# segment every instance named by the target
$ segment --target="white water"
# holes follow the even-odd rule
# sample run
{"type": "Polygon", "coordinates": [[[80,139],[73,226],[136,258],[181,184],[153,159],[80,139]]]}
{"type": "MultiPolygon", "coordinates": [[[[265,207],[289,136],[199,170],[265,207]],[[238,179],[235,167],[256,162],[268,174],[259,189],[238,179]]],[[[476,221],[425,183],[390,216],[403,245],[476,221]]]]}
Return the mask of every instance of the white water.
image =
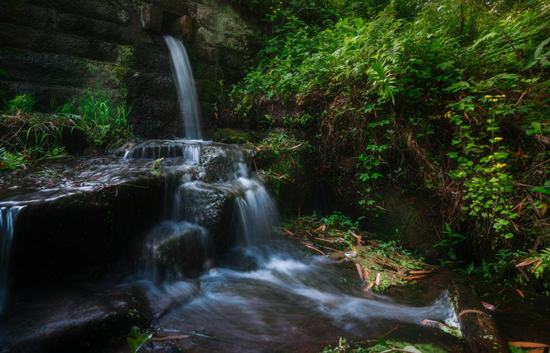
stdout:
{"type": "MultiPolygon", "coordinates": [[[[441,298],[430,305],[418,307],[395,303],[385,296],[348,289],[340,283],[340,271],[336,263],[324,257],[310,257],[296,256],[290,251],[274,242],[273,228],[279,224],[278,211],[265,186],[251,175],[243,150],[235,145],[222,154],[217,176],[219,184],[211,185],[195,179],[193,173],[175,177],[167,184],[166,197],[168,201],[164,221],[151,232],[146,249],[147,256],[154,261],[161,260],[162,255],[158,251],[164,242],[181,238],[185,248],[194,250],[179,254],[178,260],[202,259],[204,274],[196,281],[187,281],[181,273],[159,276],[157,263],[153,263],[143,280],[152,301],[180,303],[153,324],[159,327],[171,327],[188,331],[199,331],[239,342],[235,349],[242,351],[262,351],[273,342],[277,342],[283,351],[286,343],[299,344],[303,342],[319,340],[323,334],[350,334],[360,338],[363,333],[383,332],[389,330],[384,322],[420,325],[423,318],[446,321],[451,317],[451,309],[446,300],[441,298]],[[219,269],[214,262],[213,242],[206,228],[205,216],[212,199],[206,196],[209,189],[229,190],[236,195],[233,223],[227,225],[227,237],[234,230],[236,246],[219,269]]],[[[165,36],[172,58],[187,139],[201,139],[200,117],[191,69],[181,41],[165,36]]],[[[184,148],[146,146],[147,142],[126,153],[125,158],[181,158],[182,164],[191,163],[200,169],[202,149],[190,147],[211,144],[202,141],[186,141],[184,148]]]]}
{"type": "Polygon", "coordinates": [[[185,128],[185,135],[187,139],[202,140],[202,126],[200,108],[195,87],[195,82],[190,62],[185,49],[181,41],[169,35],[164,35],[164,39],[170,51],[172,65],[172,69],[176,82],[176,87],[178,94],[179,104],[185,128]]]}
{"type": "Polygon", "coordinates": [[[0,313],[3,311],[6,305],[7,297],[8,267],[11,244],[13,240],[14,232],[14,226],[18,213],[24,207],[20,206],[15,206],[13,207],[4,207],[0,208],[0,313]]]}

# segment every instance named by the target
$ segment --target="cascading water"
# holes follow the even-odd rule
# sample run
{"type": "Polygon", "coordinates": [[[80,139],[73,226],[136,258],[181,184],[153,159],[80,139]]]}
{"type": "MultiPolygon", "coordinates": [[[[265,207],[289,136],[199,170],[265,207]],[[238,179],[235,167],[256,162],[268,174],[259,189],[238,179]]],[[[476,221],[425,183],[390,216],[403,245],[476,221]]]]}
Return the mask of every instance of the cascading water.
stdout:
{"type": "MultiPolygon", "coordinates": [[[[155,264],[147,281],[153,300],[172,300],[181,304],[153,323],[159,327],[171,327],[173,332],[202,331],[209,335],[226,338],[221,346],[209,339],[205,351],[264,351],[297,349],[305,340],[320,344],[319,331],[330,341],[336,340],[338,335],[361,337],[363,332],[388,330],[397,323],[406,322],[418,326],[423,318],[444,321],[450,317],[451,308],[442,298],[430,306],[416,307],[393,303],[390,298],[370,293],[367,298],[362,291],[353,290],[338,282],[343,274],[337,267],[337,263],[322,257],[299,257],[274,241],[273,228],[279,224],[278,211],[265,186],[250,173],[244,148],[202,141],[145,142],[124,152],[125,158],[178,158],[185,165],[191,164],[199,169],[181,174],[181,169],[169,176],[170,181],[167,187],[165,220],[150,235],[146,252],[155,264]],[[232,195],[234,208],[231,224],[225,225],[224,238],[234,231],[235,243],[233,249],[221,259],[218,268],[213,270],[213,239],[206,229],[213,222],[208,212],[210,206],[223,204],[224,197],[219,198],[215,195],[232,195]],[[185,280],[184,276],[159,276],[158,269],[171,255],[167,243],[189,250],[177,253],[171,262],[204,261],[203,274],[199,279],[199,284],[185,280]],[[216,146],[221,152],[215,165],[216,175],[209,175],[200,169],[204,150],[216,146]],[[209,183],[197,180],[197,176],[214,181],[209,183]],[[274,341],[278,342],[276,348],[271,345],[274,341]]],[[[200,139],[199,122],[189,118],[198,116],[191,72],[183,47],[176,39],[165,36],[171,52],[188,139],[200,139]]]]}
{"type": "Polygon", "coordinates": [[[23,207],[19,206],[13,206],[11,207],[4,207],[0,208],[0,314],[5,309],[7,299],[8,269],[10,250],[14,234],[14,225],[18,214],[23,207]]]}
{"type": "Polygon", "coordinates": [[[179,103],[182,116],[184,122],[187,139],[202,140],[202,128],[200,108],[196,91],[194,78],[190,62],[185,49],[181,41],[169,35],[164,35],[164,39],[170,51],[172,65],[172,69],[176,82],[176,87],[178,94],[179,103]]]}
{"type": "MultiPolygon", "coordinates": [[[[201,140],[200,116],[191,70],[182,44],[173,38],[165,37],[173,58],[173,68],[185,125],[187,140],[151,140],[127,145],[116,152],[107,164],[99,169],[89,166],[78,174],[80,180],[97,180],[98,185],[115,185],[130,180],[124,174],[137,173],[148,182],[161,182],[159,177],[151,176],[150,169],[154,160],[165,158],[160,165],[165,183],[165,209],[163,220],[150,231],[143,245],[143,265],[138,273],[120,280],[127,272],[115,272],[116,285],[108,279],[98,287],[107,289],[108,294],[93,295],[101,303],[113,294],[116,305],[105,309],[88,306],[91,296],[78,285],[76,293],[86,293],[76,301],[86,304],[83,311],[65,303],[65,298],[57,299],[57,310],[47,298],[44,305],[29,306],[29,314],[22,314],[25,320],[11,320],[25,306],[25,292],[11,292],[15,305],[0,316],[0,345],[4,348],[2,339],[16,337],[11,332],[27,332],[27,326],[34,321],[36,336],[58,337],[55,327],[83,325],[88,316],[88,327],[98,328],[98,317],[115,318],[121,313],[127,321],[126,308],[118,310],[121,294],[140,307],[154,328],[180,337],[173,343],[168,343],[184,350],[228,352],[291,351],[318,351],[324,346],[335,343],[340,336],[355,340],[374,339],[403,325],[408,327],[398,338],[418,339],[419,334],[431,334],[425,341],[441,338],[420,323],[423,318],[445,322],[450,315],[451,308],[438,292],[421,300],[399,299],[363,291],[358,282],[354,267],[319,256],[305,256],[293,251],[290,243],[279,239],[273,230],[279,223],[277,208],[265,187],[252,171],[250,160],[254,151],[245,146],[227,145],[201,140]],[[39,315],[43,321],[31,320],[39,307],[48,309],[39,315]],[[107,167],[110,171],[107,179],[99,179],[107,167]],[[53,327],[54,334],[44,333],[44,326],[53,327]],[[222,253],[229,245],[228,237],[232,240],[233,248],[222,253]],[[181,338],[188,334],[192,339],[181,338]]],[[[22,207],[0,207],[0,312],[7,302],[7,267],[16,219],[22,207]]],[[[84,184],[78,191],[91,189],[93,184],[84,184]]]]}

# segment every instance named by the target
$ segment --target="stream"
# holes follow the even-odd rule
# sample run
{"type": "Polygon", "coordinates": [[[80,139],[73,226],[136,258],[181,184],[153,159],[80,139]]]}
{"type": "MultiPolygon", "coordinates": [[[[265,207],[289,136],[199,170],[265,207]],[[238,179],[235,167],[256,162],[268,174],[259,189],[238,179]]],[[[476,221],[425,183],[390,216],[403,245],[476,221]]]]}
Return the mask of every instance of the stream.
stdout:
{"type": "MultiPolygon", "coordinates": [[[[307,256],[299,245],[281,237],[274,229],[280,224],[277,208],[265,187],[251,170],[252,149],[202,140],[200,116],[191,69],[182,42],[166,37],[173,61],[173,67],[184,122],[187,130],[185,139],[143,141],[126,145],[108,157],[92,159],[74,168],[72,174],[57,178],[46,187],[29,176],[21,178],[18,185],[0,186],[3,193],[0,203],[0,351],[74,351],[74,347],[87,351],[113,351],[106,348],[92,348],[87,343],[102,324],[110,334],[109,323],[144,317],[145,312],[151,312],[141,328],[152,327],[160,337],[180,336],[174,340],[152,341],[145,350],[173,352],[179,347],[185,351],[222,352],[262,352],[285,351],[316,352],[343,337],[358,341],[378,338],[397,330],[396,337],[414,342],[435,342],[452,350],[462,346],[457,338],[421,324],[423,318],[454,325],[451,307],[443,291],[432,291],[429,296],[400,298],[363,291],[353,264],[332,260],[324,256],[307,256]],[[50,202],[61,208],[64,199],[111,188],[116,198],[124,185],[130,184],[130,193],[148,188],[137,184],[139,180],[156,181],[151,175],[151,164],[160,158],[158,171],[163,174],[164,192],[159,219],[152,227],[135,230],[145,234],[141,241],[121,240],[119,248],[100,244],[77,253],[67,248],[70,238],[60,239],[54,251],[37,244],[36,257],[44,251],[45,267],[55,268],[60,274],[53,280],[24,281],[16,277],[22,273],[40,272],[35,268],[24,272],[24,253],[29,242],[20,241],[17,247],[18,262],[11,261],[10,249],[14,237],[30,237],[24,234],[25,223],[30,223],[32,212],[22,208],[43,207],[50,202]],[[93,276],[67,277],[67,273],[79,271],[66,263],[73,258],[88,271],[85,261],[98,264],[104,248],[119,257],[135,259],[135,266],[119,266],[109,256],[109,265],[93,276]],[[131,307],[145,297],[142,312],[131,307]],[[20,234],[14,229],[15,219],[20,216],[20,234]],[[122,292],[124,299],[108,299],[122,292]],[[76,337],[73,342],[64,337],[72,335],[76,337]]],[[[77,205],[93,206],[91,213],[101,210],[104,200],[87,201],[84,197],[77,205]]],[[[116,351],[128,352],[124,342],[116,351]]],[[[108,210],[105,219],[119,214],[108,210]]],[[[133,201],[129,200],[121,209],[129,209],[133,201]]]]}

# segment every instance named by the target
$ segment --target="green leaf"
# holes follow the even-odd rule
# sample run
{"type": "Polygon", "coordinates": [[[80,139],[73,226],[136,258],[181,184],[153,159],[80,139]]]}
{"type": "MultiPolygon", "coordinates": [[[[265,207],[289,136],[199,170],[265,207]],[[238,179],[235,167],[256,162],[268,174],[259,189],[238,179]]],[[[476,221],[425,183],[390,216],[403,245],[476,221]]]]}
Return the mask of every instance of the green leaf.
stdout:
{"type": "Polygon", "coordinates": [[[379,337],[378,340],[379,345],[386,347],[388,347],[388,344],[387,343],[383,338],[379,337]]]}
{"type": "MultiPolygon", "coordinates": [[[[550,42],[550,37],[549,37],[538,45],[534,53],[528,56],[524,65],[522,68],[523,71],[527,70],[534,66],[537,62],[541,61],[546,60],[546,58],[542,56],[542,52],[545,46],[549,44],[550,42]]],[[[544,54],[544,56],[548,55],[550,52],[548,52],[544,54]]]]}
{"type": "Polygon", "coordinates": [[[453,84],[445,89],[447,91],[451,91],[454,93],[458,91],[463,90],[470,87],[470,85],[468,82],[462,81],[453,84]]]}
{"type": "Polygon", "coordinates": [[[545,187],[538,187],[530,189],[532,190],[530,191],[534,192],[539,192],[545,194],[550,195],[550,189],[549,189],[545,187]]]}
{"type": "Polygon", "coordinates": [[[505,73],[501,73],[491,78],[491,80],[514,80],[518,78],[519,76],[516,74],[505,73]]]}

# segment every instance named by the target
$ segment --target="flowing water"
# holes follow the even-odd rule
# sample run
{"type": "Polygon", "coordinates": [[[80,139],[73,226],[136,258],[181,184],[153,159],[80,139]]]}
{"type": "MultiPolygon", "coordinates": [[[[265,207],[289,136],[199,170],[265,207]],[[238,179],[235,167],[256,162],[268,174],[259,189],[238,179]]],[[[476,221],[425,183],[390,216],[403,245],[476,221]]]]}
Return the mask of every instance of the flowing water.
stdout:
{"type": "MultiPolygon", "coordinates": [[[[446,340],[434,337],[434,330],[420,325],[423,318],[453,324],[451,308],[443,294],[432,298],[432,303],[409,301],[399,302],[387,296],[363,292],[354,268],[321,256],[303,256],[292,243],[281,239],[273,230],[280,223],[276,206],[262,183],[254,177],[246,163],[246,152],[237,146],[232,146],[221,155],[225,166],[216,183],[207,186],[234,196],[234,213],[231,223],[226,225],[226,236],[232,236],[234,246],[218,261],[206,225],[204,212],[212,201],[203,195],[205,183],[194,179],[188,174],[174,178],[167,190],[171,200],[167,205],[166,220],[152,231],[145,250],[149,258],[160,259],[158,250],[164,240],[184,236],[184,248],[192,246],[192,254],[180,255],[202,262],[202,275],[196,279],[189,279],[172,267],[167,275],[158,275],[162,264],[149,265],[139,278],[139,284],[147,288],[150,301],[171,301],[170,309],[162,314],[153,324],[165,336],[191,334],[190,339],[178,341],[171,346],[200,351],[254,352],[263,351],[319,351],[323,346],[337,342],[339,337],[358,339],[374,339],[396,327],[407,327],[398,337],[414,340],[446,340]]],[[[183,164],[195,164],[194,159],[181,159],[183,164]]],[[[158,343],[153,350],[166,348],[164,343],[158,343]]],[[[210,143],[201,141],[203,148],[210,143]]]]}
{"type": "Polygon", "coordinates": [[[8,292],[7,293],[8,281],[8,270],[10,250],[14,234],[14,224],[20,211],[24,207],[18,206],[11,207],[1,207],[0,210],[0,314],[3,311],[6,304],[8,292]]]}
{"type": "MultiPolygon", "coordinates": [[[[123,279],[107,285],[111,288],[141,289],[155,317],[151,325],[164,336],[185,335],[189,338],[155,343],[145,350],[164,352],[173,347],[203,352],[319,351],[324,345],[336,343],[340,336],[356,340],[375,339],[387,332],[398,330],[398,337],[419,341],[444,341],[450,338],[420,324],[423,319],[451,323],[452,310],[442,292],[420,300],[396,298],[363,291],[353,265],[337,262],[323,256],[305,256],[295,244],[281,238],[274,230],[280,223],[277,208],[265,187],[250,169],[251,151],[245,147],[219,144],[202,140],[201,119],[191,68],[182,43],[169,36],[164,36],[170,52],[186,133],[186,140],[151,140],[125,146],[115,152],[115,157],[94,160],[87,166],[47,189],[31,180],[21,188],[6,187],[6,199],[0,201],[0,312],[5,304],[10,243],[14,235],[14,224],[24,201],[42,202],[59,198],[70,194],[98,190],[103,186],[129,182],[139,177],[150,177],[151,164],[155,159],[164,158],[161,167],[165,177],[164,219],[149,232],[143,244],[140,270],[131,276],[121,275],[123,279]]],[[[66,324],[65,316],[53,323],[54,317],[47,314],[44,320],[51,326],[66,324]]],[[[68,312],[69,321],[76,317],[85,321],[85,311],[68,312]]],[[[16,327],[5,320],[6,327],[16,327]]]]}
{"type": "MultiPolygon", "coordinates": [[[[450,322],[451,309],[446,299],[441,296],[429,305],[419,306],[415,303],[396,303],[391,298],[362,291],[353,272],[351,278],[344,265],[323,257],[305,257],[287,242],[281,240],[273,231],[280,221],[276,206],[262,183],[252,175],[246,162],[245,151],[235,145],[223,154],[223,168],[218,169],[217,182],[210,187],[234,196],[234,213],[230,224],[225,225],[225,236],[232,238],[232,249],[215,264],[212,243],[207,228],[207,209],[213,201],[204,195],[205,184],[188,175],[173,178],[167,190],[168,203],[165,221],[151,233],[145,252],[157,262],[141,282],[148,286],[150,298],[169,297],[173,302],[170,310],[152,323],[166,335],[189,334],[196,340],[188,340],[174,344],[180,348],[202,351],[316,351],[326,344],[335,342],[339,336],[358,338],[375,338],[396,325],[407,323],[409,338],[418,339],[418,335],[427,334],[420,323],[424,319],[450,322]],[[195,280],[185,280],[183,276],[168,276],[159,282],[159,239],[173,239],[182,235],[195,245],[192,257],[203,260],[203,275],[195,280]]],[[[200,123],[195,118],[199,117],[191,70],[182,43],[165,35],[172,58],[188,139],[200,139],[200,123]]],[[[134,146],[124,157],[172,157],[173,150],[149,146],[134,146]]],[[[182,157],[184,164],[196,164],[201,160],[200,149],[195,149],[192,158],[185,152],[187,148],[173,155],[182,157]]],[[[153,349],[163,349],[162,343],[153,349]]]]}
{"type": "Polygon", "coordinates": [[[172,65],[172,69],[175,79],[181,113],[184,123],[187,139],[194,139],[198,140],[202,139],[202,128],[200,108],[196,91],[194,78],[191,65],[185,49],[181,41],[169,35],[164,35],[164,39],[169,49],[172,65]]]}

